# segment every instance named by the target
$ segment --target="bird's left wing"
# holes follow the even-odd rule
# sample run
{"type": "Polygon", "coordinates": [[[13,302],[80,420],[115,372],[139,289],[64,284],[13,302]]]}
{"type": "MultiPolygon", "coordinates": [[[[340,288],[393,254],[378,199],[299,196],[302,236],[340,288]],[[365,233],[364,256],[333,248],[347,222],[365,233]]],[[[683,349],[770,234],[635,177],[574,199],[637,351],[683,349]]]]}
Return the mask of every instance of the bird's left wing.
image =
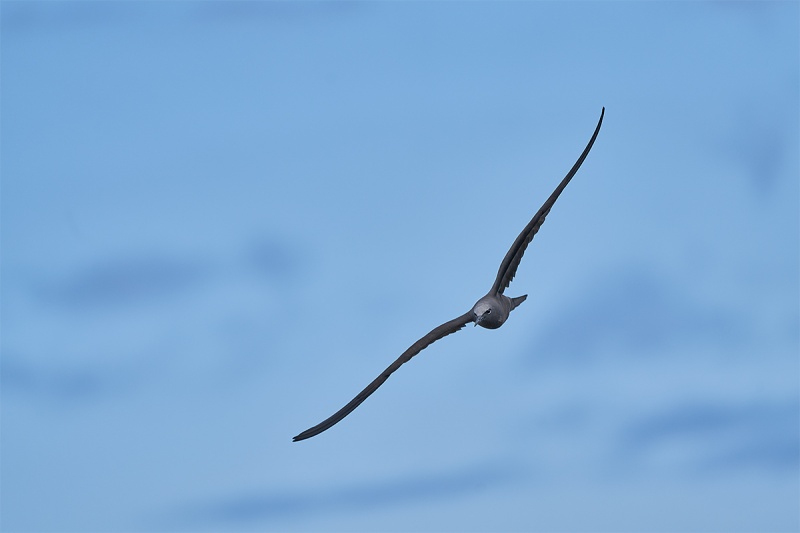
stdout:
{"type": "Polygon", "coordinates": [[[294,437],[293,441],[300,441],[317,435],[328,429],[340,421],[349,414],[382,385],[393,372],[432,343],[446,336],[459,330],[473,320],[472,310],[459,317],[437,327],[412,345],[396,360],[352,400],[341,409],[324,421],[294,437]]]}
{"type": "Polygon", "coordinates": [[[490,293],[493,295],[502,294],[512,281],[525,251],[547,216],[558,197],[578,170],[591,149],[601,128],[604,112],[603,108],[596,128],[589,142],[576,162],[551,195],[519,235],[505,256],[499,268],[497,276],[490,293]]]}

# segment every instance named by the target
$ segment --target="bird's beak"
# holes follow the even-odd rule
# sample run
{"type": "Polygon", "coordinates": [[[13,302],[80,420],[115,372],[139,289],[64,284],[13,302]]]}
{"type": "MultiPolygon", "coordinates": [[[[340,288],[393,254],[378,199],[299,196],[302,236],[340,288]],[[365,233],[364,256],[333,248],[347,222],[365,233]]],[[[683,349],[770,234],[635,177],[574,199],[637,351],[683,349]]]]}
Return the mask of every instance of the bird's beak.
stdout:
{"type": "Polygon", "coordinates": [[[480,317],[476,317],[474,320],[474,327],[475,327],[479,324],[480,320],[480,317]]]}

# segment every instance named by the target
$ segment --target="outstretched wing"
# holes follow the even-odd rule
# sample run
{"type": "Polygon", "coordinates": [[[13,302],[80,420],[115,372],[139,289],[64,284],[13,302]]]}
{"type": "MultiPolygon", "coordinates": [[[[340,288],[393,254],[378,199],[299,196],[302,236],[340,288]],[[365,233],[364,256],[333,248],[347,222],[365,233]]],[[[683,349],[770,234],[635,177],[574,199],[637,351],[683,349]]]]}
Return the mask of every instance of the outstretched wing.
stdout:
{"type": "Polygon", "coordinates": [[[505,256],[498,271],[497,277],[490,292],[493,295],[502,294],[510,284],[514,277],[523,255],[527,247],[543,223],[545,218],[563,190],[578,170],[589,152],[599,132],[603,120],[604,112],[603,107],[599,121],[593,134],[585,149],[571,169],[555,190],[519,235],[505,256]]]}
{"type": "Polygon", "coordinates": [[[438,326],[410,347],[372,382],[345,406],[327,419],[315,426],[301,433],[293,438],[295,442],[309,438],[319,434],[333,426],[349,414],[381,386],[393,372],[432,343],[446,336],[459,330],[473,320],[471,309],[470,311],[457,318],[438,326]]]}

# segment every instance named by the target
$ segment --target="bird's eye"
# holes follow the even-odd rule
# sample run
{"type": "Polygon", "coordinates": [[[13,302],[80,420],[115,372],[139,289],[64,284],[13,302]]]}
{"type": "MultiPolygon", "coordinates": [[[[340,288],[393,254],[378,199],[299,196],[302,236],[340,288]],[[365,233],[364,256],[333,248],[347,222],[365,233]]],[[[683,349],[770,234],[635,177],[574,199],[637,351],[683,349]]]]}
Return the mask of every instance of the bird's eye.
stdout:
{"type": "Polygon", "coordinates": [[[491,313],[491,309],[488,309],[486,312],[486,314],[490,314],[491,313]]]}

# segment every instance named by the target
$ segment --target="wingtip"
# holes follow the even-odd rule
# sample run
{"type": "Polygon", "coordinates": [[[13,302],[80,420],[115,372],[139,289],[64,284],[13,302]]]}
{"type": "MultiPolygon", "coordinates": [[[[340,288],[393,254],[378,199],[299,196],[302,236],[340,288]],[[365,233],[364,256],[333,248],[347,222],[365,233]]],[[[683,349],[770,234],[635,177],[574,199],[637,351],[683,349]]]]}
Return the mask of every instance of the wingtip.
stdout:
{"type": "Polygon", "coordinates": [[[317,435],[321,433],[331,426],[324,427],[320,429],[321,424],[319,425],[308,429],[293,437],[292,441],[297,442],[308,439],[317,435]]]}

